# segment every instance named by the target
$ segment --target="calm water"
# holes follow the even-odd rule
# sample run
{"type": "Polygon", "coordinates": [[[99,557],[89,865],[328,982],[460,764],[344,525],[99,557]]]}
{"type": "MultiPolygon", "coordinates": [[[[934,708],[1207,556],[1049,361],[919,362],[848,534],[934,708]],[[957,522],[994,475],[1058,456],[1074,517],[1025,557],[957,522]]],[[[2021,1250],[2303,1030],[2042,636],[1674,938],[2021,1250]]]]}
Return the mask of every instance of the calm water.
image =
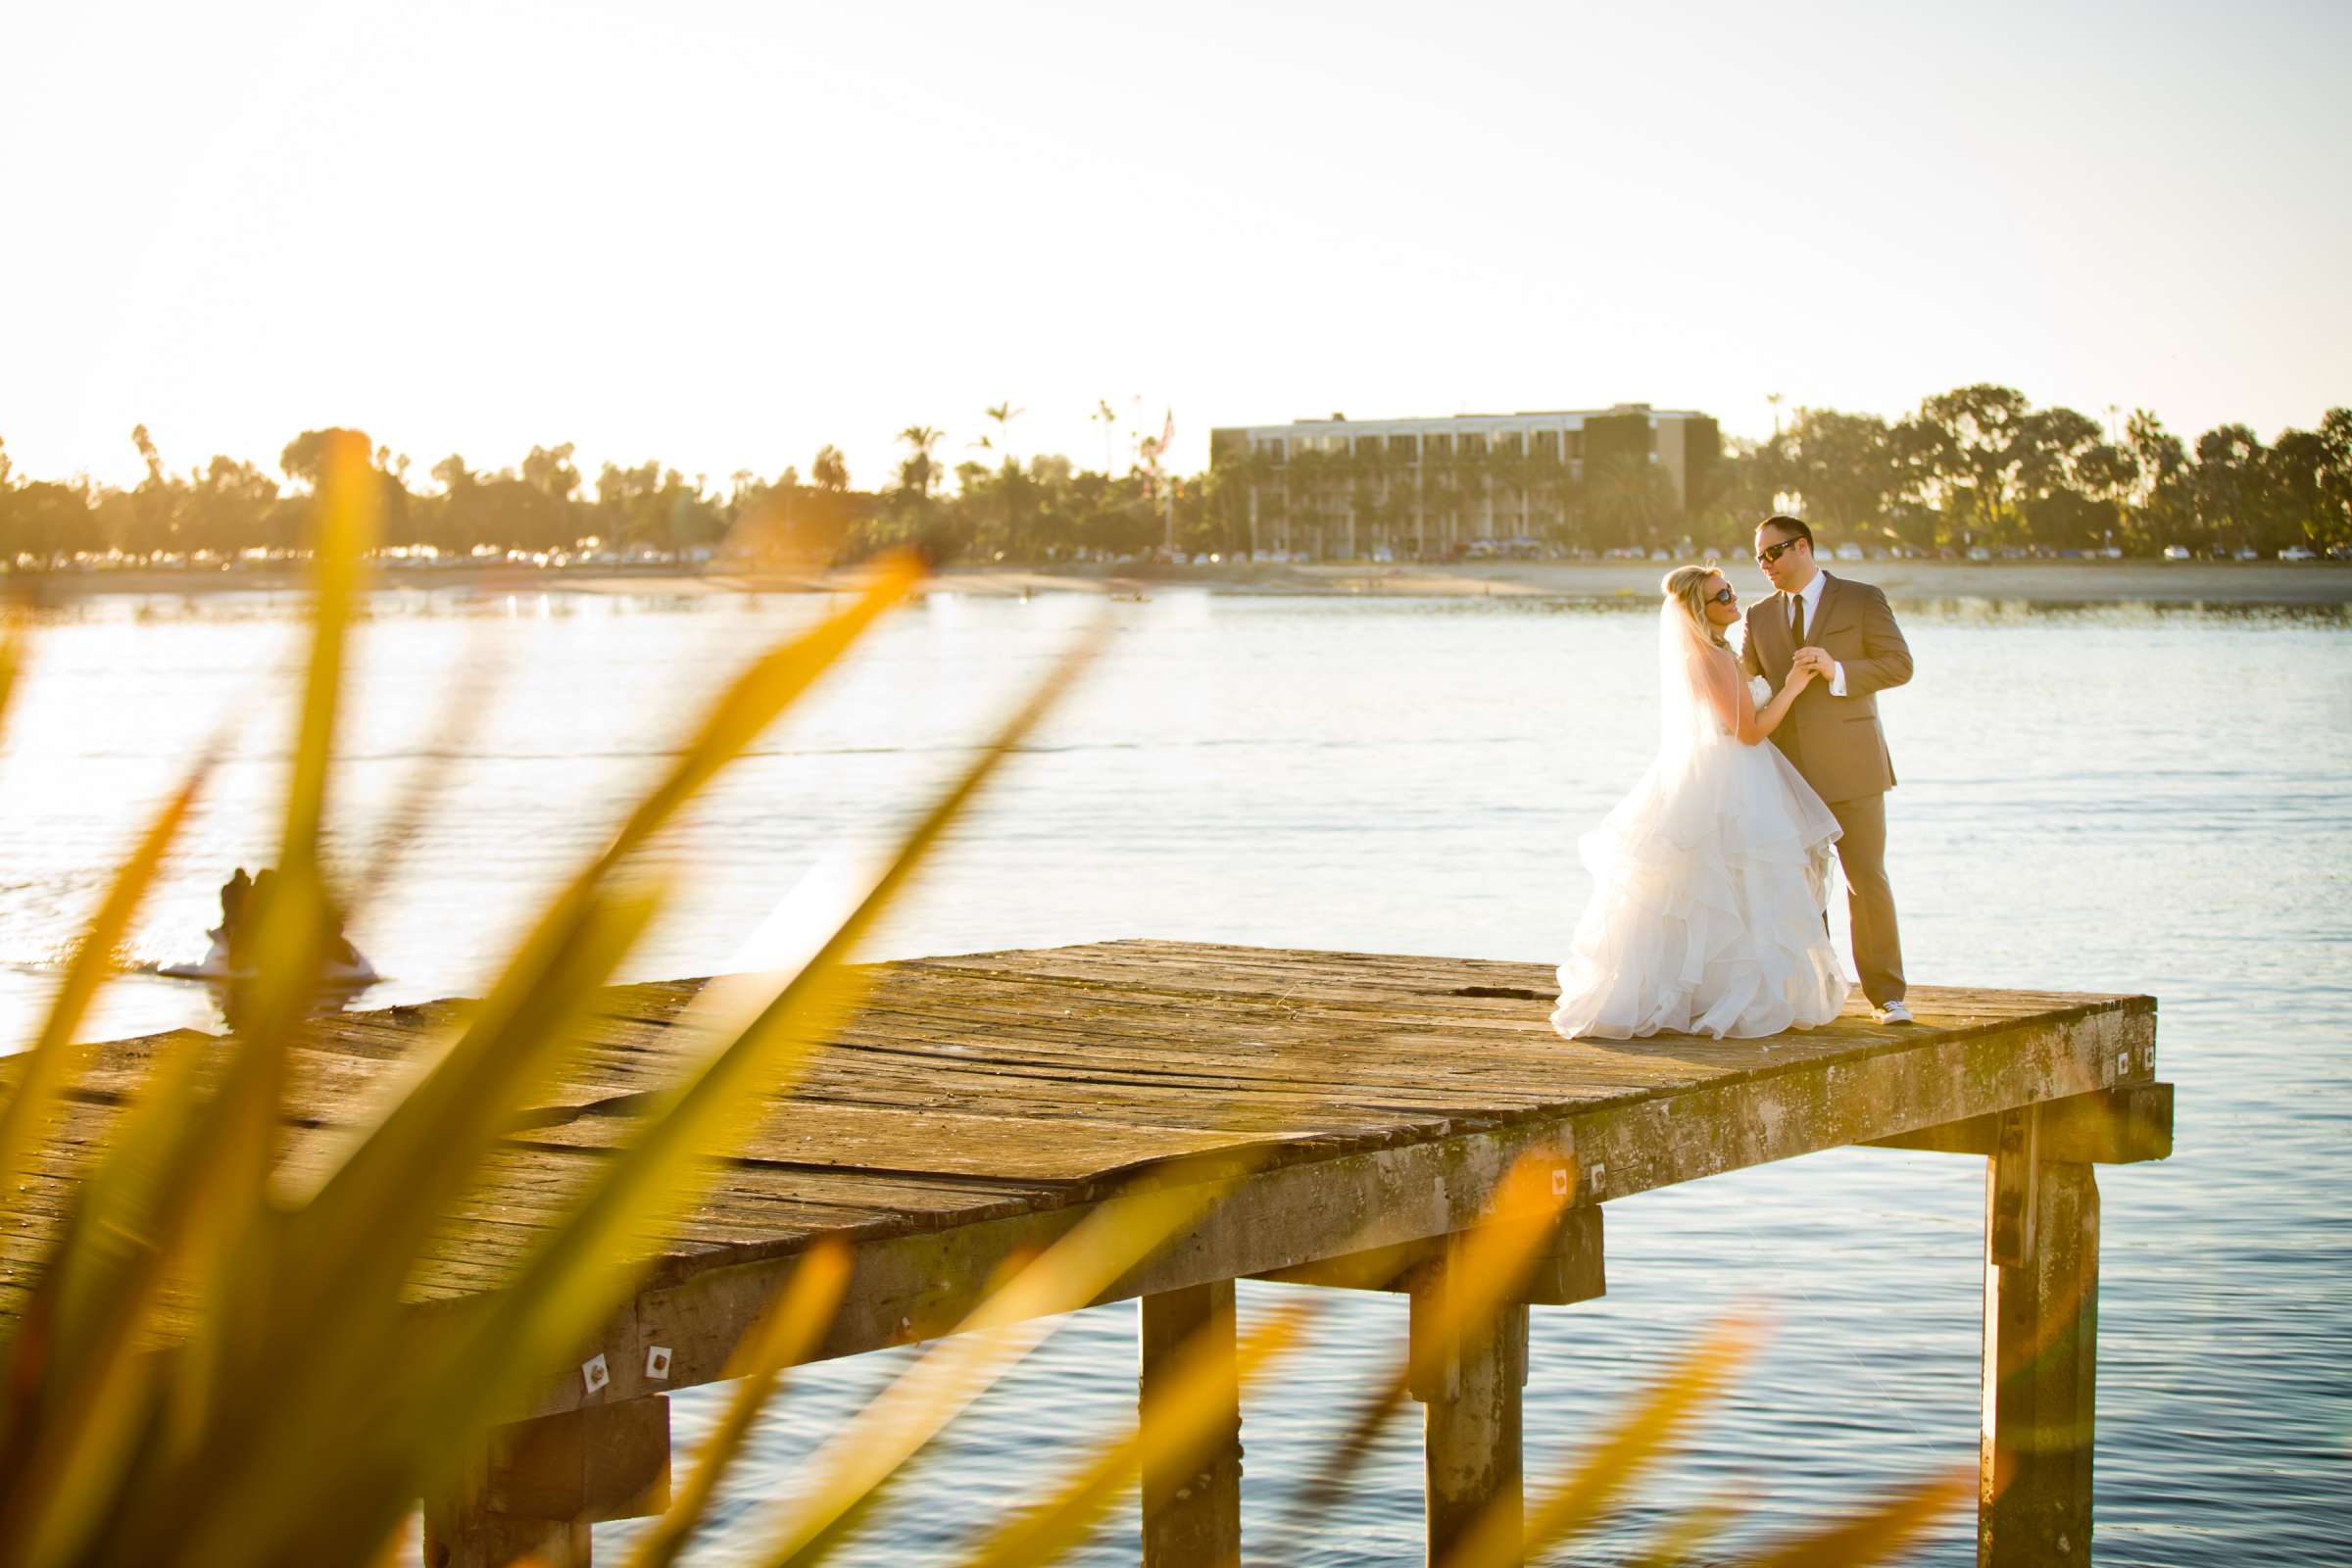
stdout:
{"type": "MultiPolygon", "coordinates": [[[[2179,1152],[2169,1163],[2104,1170],[2097,1560],[2147,1566],[2352,1561],[2352,622],[2339,615],[2117,609],[2038,612],[1963,602],[1905,608],[1919,677],[1884,703],[1898,772],[1889,855],[1916,982],[2149,991],[2161,999],[2160,1072],[2180,1085],[2179,1152]]],[[[1143,935],[1536,959],[1556,956],[1587,888],[1570,844],[1636,776],[1653,736],[1651,621],[1626,610],[1512,603],[1163,598],[1119,612],[1114,649],[878,945],[903,955],[1143,935]]],[[[1974,1459],[1983,1166],[1932,1156],[1846,1151],[1611,1203],[1607,1298],[1538,1313],[1528,1412],[1531,1476],[1542,1476],[1690,1335],[1737,1305],[1766,1304],[1775,1338],[1655,1495],[1665,1507],[1731,1494],[1769,1535],[1884,1483],[1974,1459]]],[[[529,907],[597,842],[720,673],[819,607],[795,599],[451,599],[387,595],[376,602],[340,788],[346,821],[372,822],[429,766],[448,786],[401,853],[399,887],[353,924],[396,1001],[466,992],[529,907]]],[[[195,749],[227,725],[233,755],[134,947],[146,962],[197,956],[226,867],[264,862],[299,637],[291,599],[96,602],[52,619],[0,754],[0,1029],[23,1038],[106,867],[195,749]]],[[[711,972],[758,956],[744,943],[815,854],[846,835],[879,834],[1056,644],[1076,606],[940,598],[901,617],[814,708],[772,737],[662,849],[690,895],[632,966],[639,976],[711,972]]],[[[876,1565],[939,1559],[1133,1409],[1133,1310],[1082,1313],[957,1427],[924,1473],[921,1501],[890,1507],[853,1558],[876,1565]]],[[[1288,1537],[1272,1530],[1292,1488],[1404,1333],[1401,1301],[1335,1301],[1324,1340],[1246,1409],[1251,1559],[1305,1564],[1419,1561],[1417,1420],[1401,1421],[1348,1504],[1288,1537]]],[[[810,1372],[768,1425],[699,1561],[727,1562],[759,1537],[762,1494],[785,1490],[814,1440],[898,1364],[881,1355],[810,1372]]],[[[201,994],[140,976],[111,994],[98,1033],[214,1023],[201,994]]],[[[1629,1556],[1655,1517],[1633,1515],[1579,1561],[1629,1556]]],[[[1954,1515],[1927,1560],[1973,1562],[1969,1518],[1954,1515]]],[[[1086,1561],[1133,1561],[1131,1513],[1097,1540],[1086,1561]]],[[[682,1395],[675,1425],[690,1444],[714,1414],[709,1394],[682,1395]]],[[[355,864],[387,847],[362,832],[338,848],[355,864]]]]}

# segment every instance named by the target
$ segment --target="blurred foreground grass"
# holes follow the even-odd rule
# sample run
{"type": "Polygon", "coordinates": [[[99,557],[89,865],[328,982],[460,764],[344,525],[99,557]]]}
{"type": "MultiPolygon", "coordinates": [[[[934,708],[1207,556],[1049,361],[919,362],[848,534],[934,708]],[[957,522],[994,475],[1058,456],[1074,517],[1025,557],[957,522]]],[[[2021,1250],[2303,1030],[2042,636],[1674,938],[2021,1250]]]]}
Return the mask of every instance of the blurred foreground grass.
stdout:
{"type": "MultiPolygon", "coordinates": [[[[411,1559],[416,1499],[457,1494],[489,1429],[566,1370],[638,1286],[653,1239],[699,1200],[725,1158],[860,1001],[851,954],[990,776],[1052,706],[1088,657],[1083,639],[885,856],[793,910],[803,948],[777,972],[710,988],[683,1021],[690,1063],[511,1283],[466,1314],[415,1312],[401,1294],[428,1242],[495,1152],[510,1116],[577,1060],[597,997],[668,896],[636,854],[920,580],[913,561],[883,561],[856,602],[743,669],[609,845],[547,906],[458,1035],[419,1051],[325,1166],[288,1167],[283,1110],[289,1049],[318,993],[337,916],[369,888],[331,888],[320,864],[347,642],[376,493],[356,441],[330,452],[322,483],[312,644],[273,888],[253,910],[259,975],[237,995],[232,1035],[172,1037],[84,1167],[61,1229],[39,1241],[21,1311],[0,1326],[0,1565],[369,1564],[411,1559]]],[[[926,1446],[1069,1311],[1179,1235],[1248,1173],[1227,1160],[1211,1179],[1159,1181],[1098,1212],[998,1283],[972,1314],[821,1447],[795,1495],[777,1500],[758,1561],[813,1565],[852,1540],[886,1492],[916,1488],[926,1446]]],[[[1250,1385],[1312,1339],[1317,1299],[1306,1296],[1250,1330],[1234,1366],[1180,1370],[1138,1430],[1088,1450],[967,1548],[971,1564],[1048,1563],[1086,1541],[1141,1472],[1192,1464],[1213,1442],[1232,1377],[1250,1385]]],[[[114,877],[0,1105],[0,1225],[27,1236],[24,1206],[90,1055],[76,1037],[212,764],[200,757],[114,877]]],[[[1447,1561],[1465,1566],[1542,1559],[1609,1516],[1715,1396],[1755,1343],[1754,1328],[1732,1322],[1690,1351],[1514,1515],[1490,1514],[1447,1561]]],[[[633,1545],[637,1568],[683,1561],[719,1484],[793,1365],[818,1345],[849,1278],[846,1247],[813,1245],[730,1366],[732,1396],[666,1511],[633,1545]]],[[[1464,1255],[1468,1288],[1447,1294],[1456,1331],[1471,1334],[1526,1278],[1558,1216],[1547,1188],[1512,1175],[1464,1255]]],[[[1838,1565],[1891,1557],[1973,1484],[1961,1474],[1918,1485],[1745,1561],[1838,1565]]],[[[1415,1371],[1403,1357],[1349,1419],[1309,1490],[1307,1507],[1336,1499],[1404,1402],[1415,1371]]],[[[1675,1520],[1640,1560],[1693,1561],[1739,1520],[1730,1503],[1675,1520]]],[[[0,719],[24,662],[14,634],[0,643],[0,719]]]]}

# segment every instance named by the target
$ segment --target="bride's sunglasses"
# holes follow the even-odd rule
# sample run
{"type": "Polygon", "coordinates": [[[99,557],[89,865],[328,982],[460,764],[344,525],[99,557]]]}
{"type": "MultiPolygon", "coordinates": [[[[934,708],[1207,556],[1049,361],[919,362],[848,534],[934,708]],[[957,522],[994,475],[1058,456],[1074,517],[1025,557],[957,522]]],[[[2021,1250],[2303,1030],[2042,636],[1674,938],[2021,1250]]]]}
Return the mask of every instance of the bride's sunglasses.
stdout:
{"type": "Polygon", "coordinates": [[[1737,598],[1736,592],[1728,583],[1725,588],[1718,593],[1709,597],[1709,602],[1717,604],[1730,605],[1736,602],[1737,598]]]}

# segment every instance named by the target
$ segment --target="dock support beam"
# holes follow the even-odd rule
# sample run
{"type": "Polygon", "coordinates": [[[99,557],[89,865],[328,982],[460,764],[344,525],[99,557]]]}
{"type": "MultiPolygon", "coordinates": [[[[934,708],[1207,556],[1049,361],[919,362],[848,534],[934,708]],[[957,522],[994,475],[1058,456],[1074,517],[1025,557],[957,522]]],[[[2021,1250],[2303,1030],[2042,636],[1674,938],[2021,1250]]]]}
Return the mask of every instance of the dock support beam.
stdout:
{"type": "Polygon", "coordinates": [[[1479,1321],[1449,1324],[1445,1294],[1457,1277],[1458,1248],[1438,1265],[1418,1273],[1410,1295],[1410,1331],[1416,1381],[1410,1392],[1425,1407],[1424,1460],[1427,1563],[1442,1564],[1468,1539],[1491,1509],[1517,1517],[1524,1509],[1522,1396],[1528,1369],[1529,1307],[1524,1299],[1504,1303],[1479,1321]]]}
{"type": "Polygon", "coordinates": [[[1217,1379],[1224,1412],[1207,1446],[1147,1462],[1142,1475],[1143,1564],[1148,1568],[1238,1568],[1241,1558],[1241,1418],[1236,1351],[1235,1282],[1223,1280],[1141,1298],[1140,1419],[1148,1433],[1159,1405],[1185,1371],[1217,1379]]]}
{"type": "Polygon", "coordinates": [[[1524,1512],[1522,1393],[1528,1375],[1529,1304],[1565,1305],[1600,1298],[1605,1292],[1603,1217],[1599,1205],[1584,1205],[1561,1212],[1512,1298],[1475,1324],[1451,1324],[1446,1292],[1457,1282],[1467,1232],[1335,1256],[1256,1276],[1284,1283],[1406,1293],[1410,1298],[1411,1395],[1425,1406],[1425,1498],[1428,1562],[1438,1564],[1453,1553],[1491,1509],[1516,1517],[1524,1512]]]}
{"type": "Polygon", "coordinates": [[[1997,1146],[1987,1162],[1979,1544],[1979,1568],[2086,1568],[2090,1561],[2100,1206],[2091,1164],[2044,1157],[2039,1143],[2035,1106],[2000,1114],[1997,1146]]]}
{"type": "Polygon", "coordinates": [[[428,1568],[496,1568],[527,1558],[546,1568],[592,1568],[591,1522],[658,1514],[669,1505],[670,1473],[668,1400],[660,1395],[555,1414],[495,1428],[457,1495],[426,1499],[423,1559],[428,1568]]]}

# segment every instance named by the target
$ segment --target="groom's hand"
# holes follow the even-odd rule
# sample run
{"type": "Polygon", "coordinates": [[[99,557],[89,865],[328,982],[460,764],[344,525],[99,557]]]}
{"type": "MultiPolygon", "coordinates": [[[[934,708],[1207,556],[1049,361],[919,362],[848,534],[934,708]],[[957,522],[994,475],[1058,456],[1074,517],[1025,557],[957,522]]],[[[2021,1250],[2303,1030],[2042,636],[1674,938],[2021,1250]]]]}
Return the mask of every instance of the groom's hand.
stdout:
{"type": "Polygon", "coordinates": [[[1791,665],[1792,670],[1807,670],[1816,675],[1827,676],[1830,672],[1830,661],[1826,651],[1814,646],[1805,646],[1795,651],[1791,665]]]}

